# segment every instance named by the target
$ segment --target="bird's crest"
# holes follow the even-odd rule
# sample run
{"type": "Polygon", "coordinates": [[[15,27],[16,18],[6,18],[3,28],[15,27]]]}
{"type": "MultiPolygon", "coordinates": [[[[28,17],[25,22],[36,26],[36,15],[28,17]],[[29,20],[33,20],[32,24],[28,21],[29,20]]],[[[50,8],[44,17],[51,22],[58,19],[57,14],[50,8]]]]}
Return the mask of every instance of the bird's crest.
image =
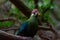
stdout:
{"type": "Polygon", "coordinates": [[[32,13],[37,12],[39,11],[37,9],[33,9],[32,13]]]}
{"type": "Polygon", "coordinates": [[[32,11],[32,15],[40,15],[40,12],[39,14],[38,9],[33,9],[32,11]]]}

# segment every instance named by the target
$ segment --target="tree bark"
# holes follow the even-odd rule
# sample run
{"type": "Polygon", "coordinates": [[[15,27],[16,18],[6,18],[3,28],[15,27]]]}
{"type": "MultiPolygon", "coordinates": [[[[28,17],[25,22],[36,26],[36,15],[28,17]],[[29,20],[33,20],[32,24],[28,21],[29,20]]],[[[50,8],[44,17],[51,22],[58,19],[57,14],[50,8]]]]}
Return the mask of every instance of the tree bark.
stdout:
{"type": "Polygon", "coordinates": [[[31,11],[21,0],[10,0],[21,12],[28,17],[30,17],[31,11]]]}
{"type": "Polygon", "coordinates": [[[0,30],[0,40],[32,40],[32,38],[28,37],[17,36],[12,34],[10,34],[0,30]]]}

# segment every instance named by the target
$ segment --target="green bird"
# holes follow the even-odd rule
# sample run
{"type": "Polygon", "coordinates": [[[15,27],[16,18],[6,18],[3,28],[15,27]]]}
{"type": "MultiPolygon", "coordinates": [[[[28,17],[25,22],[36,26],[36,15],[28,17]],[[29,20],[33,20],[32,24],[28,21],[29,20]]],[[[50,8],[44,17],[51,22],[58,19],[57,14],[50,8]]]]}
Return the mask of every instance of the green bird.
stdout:
{"type": "Polygon", "coordinates": [[[38,28],[38,20],[37,22],[38,10],[36,9],[35,8],[32,12],[32,13],[29,19],[22,23],[20,27],[17,31],[16,35],[18,35],[26,37],[32,37],[32,39],[37,32],[38,28]]]}

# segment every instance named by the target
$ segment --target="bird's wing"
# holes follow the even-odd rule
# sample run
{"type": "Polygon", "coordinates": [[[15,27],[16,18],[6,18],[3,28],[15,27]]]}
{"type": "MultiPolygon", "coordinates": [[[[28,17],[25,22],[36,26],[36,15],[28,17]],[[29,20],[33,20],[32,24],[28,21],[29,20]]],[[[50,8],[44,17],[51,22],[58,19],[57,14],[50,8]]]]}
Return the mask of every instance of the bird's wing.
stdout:
{"type": "Polygon", "coordinates": [[[23,31],[21,30],[24,30],[27,26],[28,22],[27,21],[23,23],[22,23],[20,27],[16,33],[17,34],[21,32],[23,31]]]}

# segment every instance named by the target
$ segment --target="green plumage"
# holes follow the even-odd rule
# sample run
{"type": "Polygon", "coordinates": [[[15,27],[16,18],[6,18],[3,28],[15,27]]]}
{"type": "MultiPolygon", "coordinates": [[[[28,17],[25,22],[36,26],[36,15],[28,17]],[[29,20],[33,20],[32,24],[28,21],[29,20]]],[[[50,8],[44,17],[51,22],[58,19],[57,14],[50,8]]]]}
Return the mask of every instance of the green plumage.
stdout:
{"type": "Polygon", "coordinates": [[[29,25],[30,25],[30,28],[32,24],[34,27],[37,27],[38,23],[36,15],[31,15],[31,17],[27,20],[29,25]]]}
{"type": "Polygon", "coordinates": [[[36,33],[38,28],[38,23],[36,15],[32,14],[30,18],[23,23],[22,24],[19,29],[17,35],[29,37],[33,37],[36,33]]]}

